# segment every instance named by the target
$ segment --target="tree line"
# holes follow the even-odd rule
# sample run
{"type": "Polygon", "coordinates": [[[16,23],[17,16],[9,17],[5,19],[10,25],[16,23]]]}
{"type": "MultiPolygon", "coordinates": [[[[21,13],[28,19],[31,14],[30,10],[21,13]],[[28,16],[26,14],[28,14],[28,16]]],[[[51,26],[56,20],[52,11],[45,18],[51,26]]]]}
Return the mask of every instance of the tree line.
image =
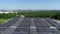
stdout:
{"type": "Polygon", "coordinates": [[[49,11],[43,10],[36,11],[38,10],[34,11],[30,10],[28,11],[20,11],[17,13],[13,13],[3,14],[5,13],[1,14],[0,13],[0,18],[10,18],[19,17],[21,15],[25,15],[25,17],[30,18],[51,18],[56,19],[60,19],[60,11],[56,10],[58,11],[54,10],[55,11],[51,10],[47,10],[49,11]],[[16,16],[17,15],[19,16],[16,16]]]}

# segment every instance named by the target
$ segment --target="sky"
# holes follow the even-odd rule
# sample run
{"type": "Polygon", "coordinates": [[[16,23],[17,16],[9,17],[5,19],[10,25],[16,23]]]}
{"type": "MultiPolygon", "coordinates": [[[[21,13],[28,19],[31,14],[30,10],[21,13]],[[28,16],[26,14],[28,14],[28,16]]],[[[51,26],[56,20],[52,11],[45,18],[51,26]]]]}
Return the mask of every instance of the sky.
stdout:
{"type": "Polygon", "coordinates": [[[23,9],[30,10],[28,9],[36,10],[40,10],[38,9],[43,10],[60,10],[60,0],[0,0],[0,10],[18,10],[23,9]]]}

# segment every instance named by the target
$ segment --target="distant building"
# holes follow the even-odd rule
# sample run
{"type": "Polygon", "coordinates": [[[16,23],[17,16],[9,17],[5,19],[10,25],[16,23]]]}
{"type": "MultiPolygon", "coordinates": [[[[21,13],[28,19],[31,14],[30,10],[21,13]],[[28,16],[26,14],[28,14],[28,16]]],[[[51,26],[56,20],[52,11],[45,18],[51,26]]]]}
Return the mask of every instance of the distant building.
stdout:
{"type": "Polygon", "coordinates": [[[22,18],[26,17],[24,15],[20,15],[21,19],[22,18]]]}
{"type": "Polygon", "coordinates": [[[11,13],[15,13],[11,11],[12,12],[6,11],[7,12],[3,11],[0,11],[1,14],[5,13],[6,14],[11,13]]]}

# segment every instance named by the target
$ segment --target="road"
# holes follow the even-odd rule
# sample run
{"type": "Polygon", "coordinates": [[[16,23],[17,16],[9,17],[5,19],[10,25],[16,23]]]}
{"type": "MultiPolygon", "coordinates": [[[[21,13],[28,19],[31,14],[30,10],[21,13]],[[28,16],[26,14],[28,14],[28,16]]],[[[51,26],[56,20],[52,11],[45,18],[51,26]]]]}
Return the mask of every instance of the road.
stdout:
{"type": "Polygon", "coordinates": [[[60,24],[53,20],[49,18],[15,18],[2,25],[0,25],[0,34],[60,34],[60,24]]]}

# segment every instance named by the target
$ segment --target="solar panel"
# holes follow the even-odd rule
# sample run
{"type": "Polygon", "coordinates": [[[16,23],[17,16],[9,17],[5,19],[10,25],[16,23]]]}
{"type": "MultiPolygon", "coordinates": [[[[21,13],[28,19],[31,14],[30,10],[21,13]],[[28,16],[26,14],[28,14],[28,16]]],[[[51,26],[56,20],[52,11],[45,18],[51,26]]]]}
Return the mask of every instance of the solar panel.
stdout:
{"type": "Polygon", "coordinates": [[[46,32],[38,32],[38,34],[54,34],[56,33],[46,32]]]}
{"type": "Polygon", "coordinates": [[[14,34],[28,34],[28,32],[13,32],[15,33],[11,33],[14,34]]]}
{"type": "Polygon", "coordinates": [[[19,31],[25,32],[29,32],[29,28],[16,28],[15,32],[21,32],[19,31]]]}
{"type": "MultiPolygon", "coordinates": [[[[31,34],[31,33],[35,33],[36,34],[37,33],[37,34],[56,34],[55,31],[53,31],[53,29],[50,28],[51,25],[59,29],[60,27],[58,23],[56,23],[56,22],[50,19],[45,19],[45,21],[42,18],[24,18],[22,21],[22,22],[19,22],[20,24],[16,26],[15,30],[12,32],[12,34],[31,34]],[[31,19],[33,19],[32,21],[31,19]],[[46,23],[45,21],[47,21],[46,23]],[[33,32],[33,30],[35,31],[33,32]],[[35,33],[35,32],[37,32],[35,33]],[[34,25],[33,25],[34,24],[34,25]],[[35,30],[34,29],[35,29],[35,30]]],[[[7,27],[9,27],[14,24],[17,23],[18,20],[19,20],[19,18],[15,18],[11,20],[4,24],[3,25],[0,25],[0,27],[2,27],[2,28],[0,28],[0,31],[5,31],[7,29],[7,27]],[[4,29],[3,27],[5,27],[4,29]]]]}
{"type": "Polygon", "coordinates": [[[52,25],[57,28],[60,29],[60,25],[56,22],[50,19],[44,19],[46,20],[52,25]]]}
{"type": "Polygon", "coordinates": [[[0,28],[0,31],[3,31],[8,28],[0,28]]]}

